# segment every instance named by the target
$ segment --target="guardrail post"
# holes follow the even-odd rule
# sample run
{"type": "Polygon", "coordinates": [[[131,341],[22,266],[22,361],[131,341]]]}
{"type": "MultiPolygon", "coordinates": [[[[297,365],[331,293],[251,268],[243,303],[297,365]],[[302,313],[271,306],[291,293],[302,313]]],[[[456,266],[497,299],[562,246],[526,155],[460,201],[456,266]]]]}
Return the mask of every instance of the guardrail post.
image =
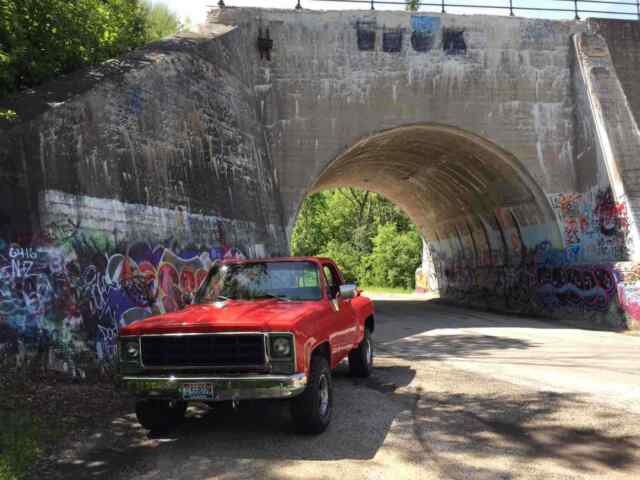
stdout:
{"type": "Polygon", "coordinates": [[[218,5],[219,9],[220,8],[226,7],[225,6],[224,0],[219,0],[217,5],[218,5]]]}
{"type": "MultiPolygon", "coordinates": [[[[513,4],[513,0],[509,0],[510,16],[514,16],[513,4]]],[[[640,1],[640,0],[637,0],[639,1],[640,1]]]]}
{"type": "Polygon", "coordinates": [[[442,13],[446,13],[445,8],[445,0],[442,0],[442,13]]]}
{"type": "Polygon", "coordinates": [[[371,0],[371,10],[375,10],[374,4],[374,0],[371,0]]]}
{"type": "Polygon", "coordinates": [[[297,10],[301,10],[302,8],[301,4],[301,0],[297,0],[297,4],[295,8],[297,10]]]}
{"type": "Polygon", "coordinates": [[[575,15],[575,19],[578,20],[580,20],[578,5],[578,0],[574,0],[575,15]]]}

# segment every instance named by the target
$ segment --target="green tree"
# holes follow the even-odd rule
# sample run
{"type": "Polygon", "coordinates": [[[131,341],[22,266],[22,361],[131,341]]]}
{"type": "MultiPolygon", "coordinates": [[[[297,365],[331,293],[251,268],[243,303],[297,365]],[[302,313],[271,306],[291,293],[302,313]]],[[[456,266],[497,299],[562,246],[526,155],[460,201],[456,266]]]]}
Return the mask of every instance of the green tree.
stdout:
{"type": "Polygon", "coordinates": [[[154,41],[176,34],[182,27],[181,23],[175,13],[170,10],[166,4],[162,3],[153,3],[149,0],[146,0],[143,7],[145,13],[146,23],[147,41],[154,41]]]}
{"type": "Polygon", "coordinates": [[[57,75],[68,73],[83,66],[99,63],[122,54],[147,42],[176,32],[180,25],[177,17],[161,4],[152,5],[135,0],[0,0],[0,97],[21,88],[35,86],[57,75]]]}
{"type": "Polygon", "coordinates": [[[406,4],[405,9],[408,11],[416,11],[420,8],[419,7],[420,0],[406,0],[406,4]]]}
{"type": "Polygon", "coordinates": [[[317,255],[331,257],[337,262],[348,281],[354,281],[372,286],[412,288],[415,280],[415,271],[421,260],[421,241],[410,219],[397,207],[380,195],[353,188],[342,188],[310,195],[303,203],[292,237],[292,252],[297,255],[317,255]],[[385,254],[387,245],[376,247],[376,238],[380,237],[381,226],[390,226],[396,234],[394,238],[384,238],[397,246],[385,254]],[[402,255],[400,268],[395,262],[390,252],[396,251],[402,255]],[[392,271],[388,276],[381,273],[386,267],[392,271]],[[413,256],[410,261],[404,258],[404,254],[413,256]],[[410,241],[418,239],[417,246],[410,241]],[[382,260],[387,263],[383,265],[378,264],[382,260]],[[399,280],[400,275],[405,277],[403,281],[399,280]]]}
{"type": "Polygon", "coordinates": [[[414,229],[400,233],[394,224],[389,223],[379,226],[377,235],[373,239],[374,246],[371,254],[367,259],[367,271],[363,279],[363,283],[374,286],[395,287],[410,289],[415,288],[415,272],[421,263],[422,241],[419,234],[414,229]]]}

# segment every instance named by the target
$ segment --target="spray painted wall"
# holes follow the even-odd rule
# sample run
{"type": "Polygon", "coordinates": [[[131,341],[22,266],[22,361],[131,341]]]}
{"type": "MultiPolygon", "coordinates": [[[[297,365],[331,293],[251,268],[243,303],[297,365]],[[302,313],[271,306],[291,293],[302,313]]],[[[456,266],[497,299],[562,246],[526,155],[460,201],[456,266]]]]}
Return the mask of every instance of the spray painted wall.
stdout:
{"type": "Polygon", "coordinates": [[[255,98],[248,94],[252,86],[231,28],[225,28],[221,37],[181,37],[155,44],[116,61],[53,82],[35,93],[8,99],[7,106],[18,112],[19,121],[1,126],[0,163],[8,174],[0,177],[3,202],[0,208],[0,364],[11,366],[31,366],[61,370],[74,375],[88,376],[111,365],[117,328],[146,317],[182,308],[215,259],[230,257],[255,257],[286,253],[287,247],[282,221],[278,188],[262,126],[257,117],[255,98]]]}

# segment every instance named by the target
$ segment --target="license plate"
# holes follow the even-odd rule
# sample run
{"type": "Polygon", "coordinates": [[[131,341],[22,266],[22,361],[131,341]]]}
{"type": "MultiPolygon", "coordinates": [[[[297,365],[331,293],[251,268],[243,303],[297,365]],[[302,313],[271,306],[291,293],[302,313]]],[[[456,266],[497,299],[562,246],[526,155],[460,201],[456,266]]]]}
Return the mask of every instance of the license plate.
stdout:
{"type": "Polygon", "coordinates": [[[182,385],[182,395],[184,400],[214,400],[214,387],[212,383],[190,383],[182,385]]]}

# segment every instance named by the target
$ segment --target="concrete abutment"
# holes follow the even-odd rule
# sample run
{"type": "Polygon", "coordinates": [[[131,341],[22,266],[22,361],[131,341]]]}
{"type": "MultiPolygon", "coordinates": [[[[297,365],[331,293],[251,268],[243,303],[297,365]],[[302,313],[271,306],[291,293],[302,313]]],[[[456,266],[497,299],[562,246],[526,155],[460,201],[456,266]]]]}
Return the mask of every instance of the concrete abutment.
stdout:
{"type": "Polygon", "coordinates": [[[639,54],[636,22],[563,22],[517,18],[376,12],[295,12],[261,9],[227,8],[211,12],[205,34],[184,36],[149,46],[124,58],[50,83],[35,92],[0,101],[18,112],[19,120],[0,129],[0,355],[13,364],[43,357],[50,366],[83,374],[88,366],[110,361],[116,327],[146,316],[179,308],[213,259],[231,255],[260,256],[284,253],[302,201],[311,192],[339,186],[357,186],[382,193],[407,211],[425,237],[424,261],[417,278],[420,287],[459,303],[526,314],[583,320],[585,325],[640,328],[640,278],[637,222],[640,148],[635,87],[640,74],[625,63],[639,54]],[[270,51],[257,41],[269,29],[270,51]]]}

